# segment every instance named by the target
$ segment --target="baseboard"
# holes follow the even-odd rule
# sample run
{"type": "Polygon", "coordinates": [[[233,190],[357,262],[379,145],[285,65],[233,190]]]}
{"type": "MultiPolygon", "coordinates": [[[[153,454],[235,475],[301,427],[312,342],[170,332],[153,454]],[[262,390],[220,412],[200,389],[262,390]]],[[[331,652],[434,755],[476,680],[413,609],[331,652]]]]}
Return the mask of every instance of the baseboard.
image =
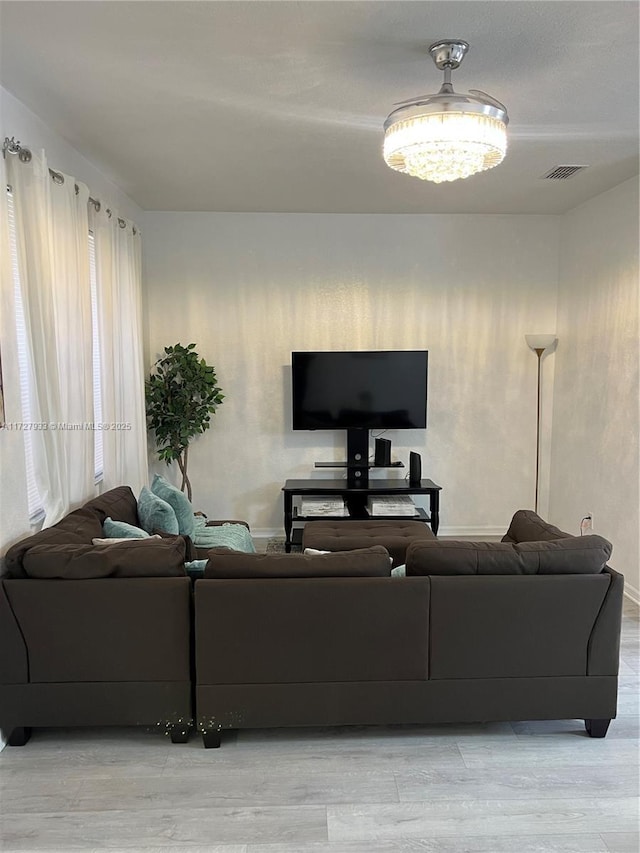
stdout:
{"type": "Polygon", "coordinates": [[[628,583],[625,578],[624,596],[630,600],[636,605],[640,606],[640,591],[628,583]]]}
{"type": "Polygon", "coordinates": [[[279,537],[284,538],[284,532],[283,528],[255,528],[251,527],[251,535],[254,540],[265,540],[279,537]]]}
{"type": "Polygon", "coordinates": [[[495,540],[503,537],[507,529],[503,526],[440,526],[438,530],[438,538],[467,539],[479,540],[486,539],[495,540]]]}

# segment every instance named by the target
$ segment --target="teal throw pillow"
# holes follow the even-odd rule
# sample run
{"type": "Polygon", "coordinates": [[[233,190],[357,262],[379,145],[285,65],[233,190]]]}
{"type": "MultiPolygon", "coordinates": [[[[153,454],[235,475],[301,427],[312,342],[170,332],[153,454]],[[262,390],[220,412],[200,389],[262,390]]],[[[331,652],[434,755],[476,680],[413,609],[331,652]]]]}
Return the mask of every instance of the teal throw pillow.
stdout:
{"type": "Polygon", "coordinates": [[[152,492],[166,502],[173,508],[178,522],[179,534],[188,536],[192,538],[195,528],[193,508],[186,496],[177,488],[160,475],[156,474],[153,479],[151,487],[152,492]]]}
{"type": "Polygon", "coordinates": [[[149,533],[142,529],[122,521],[118,521],[107,517],[104,522],[103,529],[105,537],[110,539],[115,538],[127,538],[134,539],[149,538],[149,533]]]}
{"type": "Polygon", "coordinates": [[[187,573],[191,578],[196,579],[203,578],[204,574],[204,570],[208,560],[204,559],[205,560],[197,560],[185,562],[185,569],[187,573]]]}
{"type": "Polygon", "coordinates": [[[156,529],[174,535],[179,535],[179,525],[173,508],[165,501],[150,491],[147,487],[143,487],[138,500],[138,515],[143,528],[148,533],[153,533],[156,529]]]}

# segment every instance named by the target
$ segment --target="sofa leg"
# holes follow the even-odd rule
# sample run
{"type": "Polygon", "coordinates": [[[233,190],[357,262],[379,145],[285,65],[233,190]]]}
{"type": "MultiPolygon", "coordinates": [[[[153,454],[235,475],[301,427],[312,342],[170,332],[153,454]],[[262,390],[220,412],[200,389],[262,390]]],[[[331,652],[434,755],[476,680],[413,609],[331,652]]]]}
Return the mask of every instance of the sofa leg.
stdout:
{"type": "Polygon", "coordinates": [[[611,719],[585,719],[585,728],[589,736],[593,738],[605,738],[611,719]]]}
{"type": "Polygon", "coordinates": [[[10,746],[24,746],[29,740],[31,736],[31,728],[25,727],[16,727],[9,732],[7,739],[7,744],[10,746]]]}
{"type": "Polygon", "coordinates": [[[208,749],[211,748],[219,748],[221,745],[221,731],[216,729],[216,730],[209,729],[202,731],[202,735],[204,747],[208,749]]]}
{"type": "Polygon", "coordinates": [[[184,743],[188,742],[190,732],[190,728],[187,724],[169,725],[169,735],[173,744],[184,743]]]}

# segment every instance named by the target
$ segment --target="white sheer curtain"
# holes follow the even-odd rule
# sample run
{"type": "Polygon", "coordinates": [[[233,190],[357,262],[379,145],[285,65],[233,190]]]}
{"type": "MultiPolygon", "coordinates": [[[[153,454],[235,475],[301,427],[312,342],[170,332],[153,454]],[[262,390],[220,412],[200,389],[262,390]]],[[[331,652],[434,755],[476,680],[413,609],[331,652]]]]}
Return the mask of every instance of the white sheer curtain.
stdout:
{"type": "Polygon", "coordinates": [[[104,485],[106,489],[125,484],[129,485],[137,496],[142,486],[148,484],[147,439],[144,391],[144,367],[142,343],[141,250],[140,236],[132,223],[118,217],[117,212],[102,208],[98,211],[90,211],[90,225],[94,236],[102,376],[102,420],[111,427],[103,432],[104,485]]]}
{"type": "Polygon", "coordinates": [[[88,248],[88,188],[68,176],[59,174],[52,180],[44,153],[33,152],[30,163],[21,162],[15,155],[8,155],[6,163],[7,179],[12,188],[13,196],[18,269],[29,362],[31,396],[30,407],[32,421],[31,434],[36,482],[45,513],[44,527],[54,524],[73,506],[82,503],[94,493],[94,433],[84,425],[93,422],[91,293],[88,248]]]}

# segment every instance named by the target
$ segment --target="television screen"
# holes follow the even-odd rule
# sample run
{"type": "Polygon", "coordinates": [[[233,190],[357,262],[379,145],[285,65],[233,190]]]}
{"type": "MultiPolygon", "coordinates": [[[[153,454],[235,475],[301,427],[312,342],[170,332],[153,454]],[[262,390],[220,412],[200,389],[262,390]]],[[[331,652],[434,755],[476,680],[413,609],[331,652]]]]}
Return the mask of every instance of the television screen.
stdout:
{"type": "Polygon", "coordinates": [[[413,429],[426,427],[428,351],[292,352],[292,402],[294,430],[334,429],[413,429]]]}

